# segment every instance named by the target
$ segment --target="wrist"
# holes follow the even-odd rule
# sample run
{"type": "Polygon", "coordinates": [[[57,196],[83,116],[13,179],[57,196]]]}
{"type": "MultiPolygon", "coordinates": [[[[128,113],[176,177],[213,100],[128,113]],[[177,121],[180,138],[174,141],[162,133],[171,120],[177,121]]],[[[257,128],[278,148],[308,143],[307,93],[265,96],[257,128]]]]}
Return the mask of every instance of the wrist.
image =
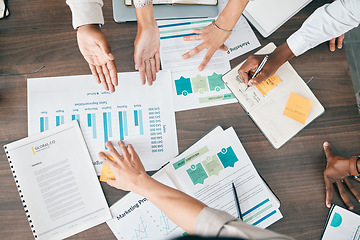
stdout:
{"type": "Polygon", "coordinates": [[[153,5],[151,4],[149,4],[143,7],[135,9],[137,18],[137,22],[138,30],[147,29],[145,28],[157,26],[153,11],[153,5]]]}
{"type": "Polygon", "coordinates": [[[277,63],[277,66],[278,68],[286,62],[295,56],[291,50],[286,42],[276,48],[274,52],[269,55],[274,59],[273,61],[277,63]]]}
{"type": "Polygon", "coordinates": [[[360,167],[359,169],[360,163],[359,159],[360,157],[358,156],[352,156],[349,160],[349,171],[350,175],[355,176],[359,176],[359,171],[360,167]]]}
{"type": "Polygon", "coordinates": [[[132,189],[130,191],[143,196],[146,197],[146,190],[149,190],[150,187],[148,186],[154,181],[155,181],[152,177],[145,173],[143,173],[137,177],[137,181],[134,183],[132,189]]]}
{"type": "Polygon", "coordinates": [[[76,29],[80,30],[95,29],[100,30],[100,26],[97,24],[88,24],[80,26],[76,29]]]}

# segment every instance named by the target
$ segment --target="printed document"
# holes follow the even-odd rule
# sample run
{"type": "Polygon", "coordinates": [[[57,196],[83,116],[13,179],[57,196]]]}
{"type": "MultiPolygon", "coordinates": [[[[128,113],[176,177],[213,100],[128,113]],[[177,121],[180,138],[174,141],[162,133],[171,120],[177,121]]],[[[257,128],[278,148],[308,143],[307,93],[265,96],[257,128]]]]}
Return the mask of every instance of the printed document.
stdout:
{"type": "Polygon", "coordinates": [[[102,86],[97,84],[91,75],[57,77],[49,78],[28,79],[28,131],[30,136],[36,133],[42,132],[75,119],[79,122],[95,168],[99,176],[101,170],[102,162],[97,155],[101,151],[106,152],[105,142],[112,140],[115,146],[120,139],[132,144],[144,163],[146,170],[157,170],[169,159],[177,155],[178,151],[175,117],[173,102],[172,86],[169,80],[171,76],[169,71],[160,71],[157,75],[157,79],[152,86],[141,85],[139,73],[118,73],[119,84],[114,93],[105,91],[102,86]]]}
{"type": "Polygon", "coordinates": [[[19,192],[33,234],[35,239],[63,239],[102,223],[111,218],[110,212],[95,171],[81,131],[77,122],[73,121],[63,125],[4,146],[19,192]]]}

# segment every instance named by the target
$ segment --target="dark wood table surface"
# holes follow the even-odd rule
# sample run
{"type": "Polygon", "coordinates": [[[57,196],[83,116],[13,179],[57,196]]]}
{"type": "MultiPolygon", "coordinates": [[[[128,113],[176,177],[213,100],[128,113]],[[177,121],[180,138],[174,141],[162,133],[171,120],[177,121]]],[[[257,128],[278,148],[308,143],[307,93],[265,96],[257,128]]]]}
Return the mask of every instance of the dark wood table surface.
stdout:
{"type": "MultiPolygon", "coordinates": [[[[256,168],[281,200],[281,210],[284,218],[272,225],[269,229],[301,239],[319,239],[328,213],[325,203],[325,188],[322,174],[326,162],[322,144],[326,139],[332,143],[336,154],[347,156],[360,152],[360,120],[344,49],[331,53],[328,49],[328,44],[324,43],[290,62],[305,81],[314,77],[309,86],[327,111],[277,151],[274,149],[243,110],[239,104],[233,104],[180,112],[176,113],[179,152],[184,150],[214,126],[220,124],[224,129],[233,126],[256,168]]],[[[45,77],[90,74],[88,66],[78,49],[76,41],[76,32],[71,25],[71,13],[64,1],[26,0],[9,0],[10,17],[0,21],[0,73],[24,73],[33,71],[43,65],[47,66],[36,75],[0,76],[0,146],[27,136],[27,77],[45,77]]],[[[1,152],[0,159],[0,239],[33,239],[5,154],[1,152]]],[[[134,71],[133,53],[133,44],[136,33],[136,23],[115,23],[112,18],[112,4],[110,0],[106,0],[103,8],[106,25],[102,29],[107,36],[113,50],[118,71],[123,72],[134,71]]],[[[262,37],[254,30],[262,45],[272,41],[279,46],[288,36],[300,27],[303,21],[318,7],[330,1],[314,0],[267,39],[262,37]]],[[[75,239],[114,239],[113,234],[105,223],[71,237],[75,239]]],[[[102,183],[109,206],[125,194],[102,183]]],[[[248,57],[248,53],[230,62],[233,67],[248,57]]],[[[351,202],[355,205],[354,211],[360,215],[360,204],[350,195],[351,202]]],[[[344,206],[336,190],[333,203],[344,206]]],[[[355,186],[360,190],[360,183],[355,186]]]]}

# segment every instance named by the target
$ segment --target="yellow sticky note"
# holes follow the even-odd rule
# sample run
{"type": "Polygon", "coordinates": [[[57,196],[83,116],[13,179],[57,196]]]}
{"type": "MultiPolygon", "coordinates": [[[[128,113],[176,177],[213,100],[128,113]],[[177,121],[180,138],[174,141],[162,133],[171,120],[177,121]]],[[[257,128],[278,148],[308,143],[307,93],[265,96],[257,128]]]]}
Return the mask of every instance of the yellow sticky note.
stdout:
{"type": "Polygon", "coordinates": [[[308,116],[313,103],[313,102],[299,95],[292,92],[291,92],[283,113],[284,115],[293,119],[303,124],[305,124],[305,122],[308,116]]]}
{"type": "Polygon", "coordinates": [[[266,80],[255,86],[263,95],[265,95],[281,82],[281,79],[274,74],[274,75],[270,77],[266,80]]]}
{"type": "MultiPolygon", "coordinates": [[[[108,178],[109,179],[115,179],[115,177],[111,170],[110,170],[109,166],[104,163],[103,164],[101,171],[100,177],[100,181],[106,182],[108,178]]],[[[110,155],[106,155],[110,160],[115,161],[115,159],[110,155]]]]}

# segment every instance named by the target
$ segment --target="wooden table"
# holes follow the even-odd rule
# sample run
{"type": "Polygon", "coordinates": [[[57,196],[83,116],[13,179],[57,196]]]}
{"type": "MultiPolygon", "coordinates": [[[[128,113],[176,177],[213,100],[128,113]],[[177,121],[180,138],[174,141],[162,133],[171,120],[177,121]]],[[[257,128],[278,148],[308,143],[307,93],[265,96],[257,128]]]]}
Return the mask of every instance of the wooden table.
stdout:
{"type": "MultiPolygon", "coordinates": [[[[349,157],[353,154],[360,152],[360,121],[344,49],[332,53],[327,49],[329,44],[325,43],[290,61],[301,77],[306,80],[315,77],[309,86],[327,111],[277,151],[273,148],[238,104],[233,104],[176,113],[179,149],[180,153],[218,123],[224,128],[233,126],[258,171],[281,200],[281,212],[285,217],[268,228],[300,239],[319,239],[328,213],[325,203],[325,192],[322,172],[325,167],[325,158],[322,148],[323,141],[328,140],[333,144],[335,153],[349,157]]],[[[45,69],[35,75],[0,76],[0,145],[5,144],[27,136],[27,96],[26,81],[27,77],[41,77],[91,74],[88,66],[77,48],[76,33],[71,26],[71,13],[65,1],[19,0],[11,0],[9,4],[11,15],[7,20],[0,20],[0,73],[16,73],[31,72],[45,64],[45,69]]],[[[32,235],[5,155],[0,154],[0,238],[5,239],[31,239],[32,235]]],[[[112,5],[110,0],[106,0],[103,8],[106,24],[102,27],[112,47],[119,72],[134,71],[133,52],[133,43],[136,33],[136,23],[116,24],[112,19],[112,5]]],[[[263,38],[255,31],[262,45],[272,41],[279,46],[288,36],[300,27],[303,21],[318,7],[329,1],[315,0],[267,39],[263,38]]],[[[113,235],[105,223],[72,237],[74,239],[114,239],[113,235]]],[[[125,194],[102,183],[109,206],[125,194]]],[[[351,195],[351,200],[355,207],[355,212],[360,214],[360,206],[351,195]]],[[[245,59],[247,54],[232,61],[233,67],[245,59]]],[[[334,193],[334,203],[344,206],[337,193],[334,193]]],[[[360,183],[355,186],[360,190],[360,183]]]]}

